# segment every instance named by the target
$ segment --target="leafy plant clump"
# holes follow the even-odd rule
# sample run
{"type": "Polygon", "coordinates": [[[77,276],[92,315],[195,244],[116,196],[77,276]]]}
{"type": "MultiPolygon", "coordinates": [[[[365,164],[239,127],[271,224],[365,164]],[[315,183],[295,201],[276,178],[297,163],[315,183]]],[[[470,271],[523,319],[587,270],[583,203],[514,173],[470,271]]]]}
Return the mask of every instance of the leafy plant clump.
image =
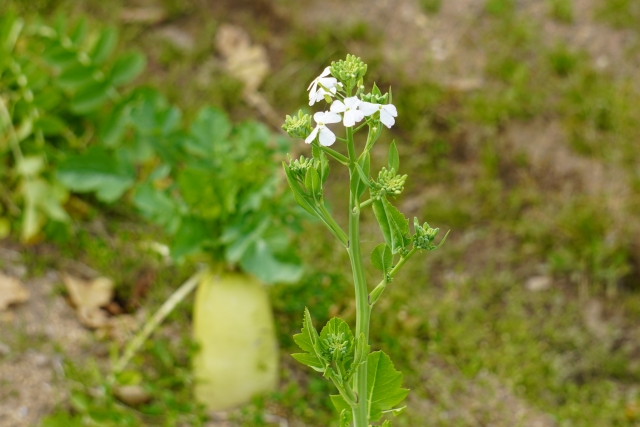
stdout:
{"type": "MultiPolygon", "coordinates": [[[[357,316],[355,334],[343,319],[333,318],[318,333],[312,322],[310,311],[305,309],[302,332],[293,338],[304,352],[292,355],[295,359],[319,372],[336,386],[338,394],[331,396],[332,403],[340,412],[340,426],[366,427],[380,420],[386,414],[398,415],[405,407],[397,407],[410,391],[402,387],[402,374],[396,370],[390,358],[382,351],[370,352],[369,327],[371,310],[401,267],[418,251],[432,251],[438,248],[434,243],[438,230],[414,220],[414,233],[410,233],[409,222],[389,200],[402,193],[407,176],[398,174],[400,158],[394,141],[390,144],[387,167],[380,170],[377,181],[371,177],[371,150],[381,134],[383,127],[392,128],[398,112],[392,102],[391,90],[383,95],[375,84],[370,92],[365,92],[364,78],[368,67],[358,58],[349,54],[345,60],[334,62],[309,85],[309,105],[324,101],[330,104],[330,110],[316,113],[313,117],[316,125],[312,130],[310,116],[300,112],[294,116],[288,116],[283,127],[290,136],[303,139],[312,146],[312,157],[293,160],[284,166],[289,184],[298,203],[308,212],[322,221],[346,249],[350,258],[354,280],[357,316]],[[329,157],[348,168],[350,178],[349,217],[348,232],[344,231],[325,208],[323,187],[329,176],[329,157]],[[385,240],[373,250],[370,257],[372,266],[382,272],[382,281],[370,292],[366,283],[360,247],[360,213],[371,206],[385,240]],[[360,154],[356,154],[356,133],[367,126],[368,133],[360,154]],[[339,137],[326,125],[341,122],[345,128],[345,138],[339,137]],[[330,147],[337,141],[345,147],[346,155],[330,147]],[[369,199],[361,200],[368,190],[369,199]]],[[[388,419],[381,425],[389,427],[392,422],[388,419]]]]}
{"type": "Polygon", "coordinates": [[[56,173],[57,167],[68,153],[83,150],[94,143],[100,124],[100,111],[113,106],[123,98],[119,88],[131,81],[145,68],[145,57],[137,53],[114,54],[118,39],[116,30],[109,28],[98,31],[89,31],[86,21],[80,20],[69,26],[62,17],[52,26],[40,22],[28,23],[8,12],[0,20],[0,178],[5,184],[0,195],[0,237],[8,235],[12,228],[19,229],[21,238],[24,242],[32,241],[49,221],[64,223],[71,219],[65,207],[71,188],[92,183],[80,183],[56,173]]]}

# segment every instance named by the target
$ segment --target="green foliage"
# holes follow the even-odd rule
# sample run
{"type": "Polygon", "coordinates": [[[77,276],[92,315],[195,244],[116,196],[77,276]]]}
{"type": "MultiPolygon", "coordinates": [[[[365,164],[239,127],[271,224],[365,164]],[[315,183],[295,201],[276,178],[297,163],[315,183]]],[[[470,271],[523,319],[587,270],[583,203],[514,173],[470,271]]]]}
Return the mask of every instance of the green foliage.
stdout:
{"type": "Polygon", "coordinates": [[[550,16],[556,20],[564,23],[571,24],[574,20],[573,4],[571,0],[548,0],[549,10],[550,16]]]}
{"type": "Polygon", "coordinates": [[[144,57],[136,53],[114,55],[117,38],[116,30],[88,31],[86,22],[82,19],[69,26],[61,16],[53,27],[37,22],[26,22],[8,12],[0,20],[0,130],[0,179],[9,184],[3,188],[4,196],[18,202],[15,209],[0,209],[10,216],[4,222],[19,220],[22,241],[32,241],[49,221],[67,222],[69,217],[64,208],[70,190],[85,191],[89,189],[98,191],[100,197],[108,201],[115,200],[133,177],[119,165],[102,166],[100,171],[83,182],[77,181],[86,177],[65,172],[58,176],[56,169],[63,162],[68,166],[86,160],[90,163],[100,162],[100,151],[92,150],[87,158],[73,157],[65,160],[66,154],[86,147],[97,119],[96,112],[111,105],[121,97],[120,87],[135,78],[144,68],[144,57]]]}

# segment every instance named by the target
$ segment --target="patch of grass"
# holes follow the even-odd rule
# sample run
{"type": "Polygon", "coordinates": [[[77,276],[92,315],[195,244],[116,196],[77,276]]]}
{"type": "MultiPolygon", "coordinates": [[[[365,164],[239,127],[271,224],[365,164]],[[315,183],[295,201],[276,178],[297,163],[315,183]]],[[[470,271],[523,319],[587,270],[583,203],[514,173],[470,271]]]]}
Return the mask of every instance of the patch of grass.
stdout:
{"type": "Polygon", "coordinates": [[[638,22],[640,22],[640,3],[634,0],[604,0],[601,4],[597,14],[599,18],[607,22],[615,27],[624,28],[638,29],[638,22]]]}
{"type": "Polygon", "coordinates": [[[549,13],[550,17],[559,22],[569,24],[573,23],[574,19],[574,14],[572,0],[548,0],[549,13]]]}
{"type": "Polygon", "coordinates": [[[514,13],[515,9],[515,0],[487,0],[485,4],[485,11],[490,14],[499,17],[509,17],[514,13]]]}
{"type": "Polygon", "coordinates": [[[440,10],[442,6],[442,0],[420,0],[419,4],[421,8],[424,12],[428,14],[433,15],[437,14],[440,10]]]}

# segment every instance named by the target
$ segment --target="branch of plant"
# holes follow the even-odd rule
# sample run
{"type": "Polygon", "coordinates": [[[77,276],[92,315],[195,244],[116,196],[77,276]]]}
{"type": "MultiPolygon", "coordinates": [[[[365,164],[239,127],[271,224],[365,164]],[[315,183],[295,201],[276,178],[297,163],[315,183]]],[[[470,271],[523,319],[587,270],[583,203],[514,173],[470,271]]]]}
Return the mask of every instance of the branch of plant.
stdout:
{"type": "Polygon", "coordinates": [[[113,383],[116,375],[122,371],[148,338],[177,305],[185,299],[197,286],[207,270],[203,269],[194,274],[173,293],[144,325],[137,335],[128,343],[122,355],[114,365],[112,372],[109,378],[109,382],[113,383]]]}
{"type": "Polygon", "coordinates": [[[387,273],[381,282],[373,289],[369,295],[370,306],[373,306],[385,288],[388,282],[387,278],[392,279],[402,267],[418,250],[415,245],[405,256],[401,257],[397,264],[387,273]]]}

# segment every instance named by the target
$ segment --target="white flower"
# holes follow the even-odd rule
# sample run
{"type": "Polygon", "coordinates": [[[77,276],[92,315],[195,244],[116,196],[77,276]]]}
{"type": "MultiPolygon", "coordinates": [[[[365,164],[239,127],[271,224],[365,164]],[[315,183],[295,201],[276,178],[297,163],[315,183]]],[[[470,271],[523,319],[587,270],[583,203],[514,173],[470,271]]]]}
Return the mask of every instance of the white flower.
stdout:
{"type": "Polygon", "coordinates": [[[362,102],[359,106],[359,110],[363,112],[365,116],[369,116],[379,111],[380,113],[380,120],[386,127],[390,128],[394,125],[395,121],[394,117],[397,117],[397,110],[395,106],[391,104],[375,104],[367,102],[362,102]]]}
{"type": "Polygon", "coordinates": [[[351,127],[355,125],[355,123],[361,121],[365,115],[362,111],[358,110],[358,107],[363,103],[357,97],[353,96],[354,97],[345,98],[343,102],[339,100],[334,101],[331,106],[330,111],[336,113],[343,113],[343,123],[345,127],[351,127]]]}
{"type": "Polygon", "coordinates": [[[325,95],[333,96],[336,92],[336,86],[342,85],[333,77],[326,77],[330,75],[330,67],[326,67],[322,73],[317,78],[312,81],[307,90],[309,90],[309,104],[310,106],[323,99],[325,95]]]}
{"type": "Polygon", "coordinates": [[[304,141],[308,144],[314,141],[317,135],[319,134],[319,140],[321,145],[326,146],[330,146],[335,142],[336,138],[335,134],[331,130],[326,127],[326,124],[331,123],[337,123],[341,121],[341,117],[337,114],[329,111],[324,112],[318,112],[314,114],[314,121],[318,124],[311,133],[304,141]]]}

